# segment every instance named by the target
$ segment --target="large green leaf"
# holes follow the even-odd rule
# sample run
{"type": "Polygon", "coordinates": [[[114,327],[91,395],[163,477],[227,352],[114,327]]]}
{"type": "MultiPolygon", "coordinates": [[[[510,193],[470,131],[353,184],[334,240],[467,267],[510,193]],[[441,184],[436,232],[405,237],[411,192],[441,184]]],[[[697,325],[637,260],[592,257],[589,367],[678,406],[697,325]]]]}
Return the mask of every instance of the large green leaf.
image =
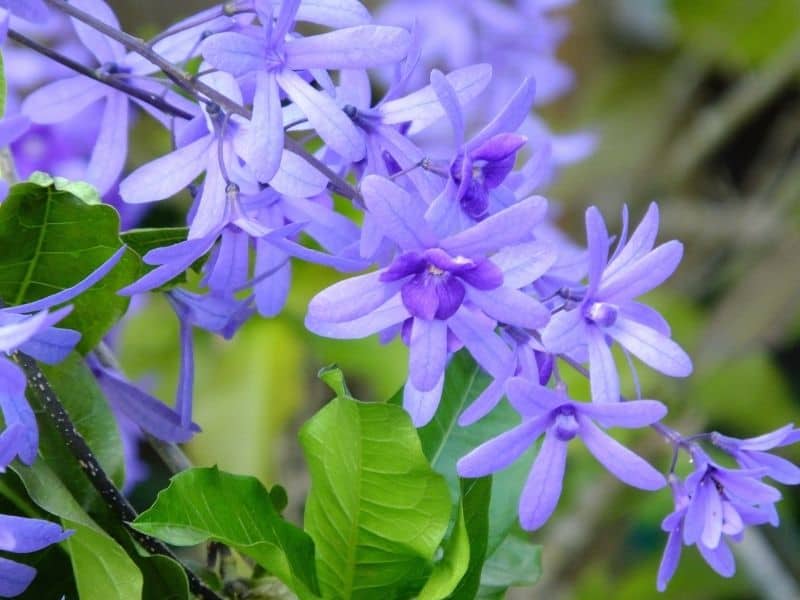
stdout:
{"type": "MultiPolygon", "coordinates": [[[[489,414],[472,426],[462,427],[457,424],[458,417],[487,386],[491,380],[464,349],[455,355],[447,368],[444,387],[440,405],[432,421],[418,431],[423,450],[433,468],[447,480],[455,503],[460,495],[459,479],[456,469],[457,460],[482,443],[517,425],[520,420],[516,412],[504,401],[489,414]]],[[[489,522],[490,526],[487,554],[493,552],[514,524],[516,520],[518,497],[535,454],[532,449],[511,466],[493,476],[489,522]]],[[[402,404],[402,389],[389,402],[393,404],[402,404]]]]}
{"type": "MultiPolygon", "coordinates": [[[[47,296],[76,284],[98,267],[123,245],[119,235],[119,217],[115,209],[106,205],[90,205],[66,191],[30,183],[13,185],[7,198],[0,206],[0,298],[7,304],[19,304],[47,296]]],[[[117,290],[132,282],[138,276],[141,262],[133,251],[126,253],[118,264],[105,278],[71,302],[75,309],[60,325],[82,332],[79,350],[86,352],[92,349],[109,329],[125,312],[130,299],[116,294],[117,290]]]]}
{"type": "Polygon", "coordinates": [[[160,492],[154,504],[134,521],[133,526],[139,531],[178,546],[196,545],[210,539],[219,541],[250,557],[271,572],[288,586],[301,598],[316,598],[318,589],[314,567],[314,546],[312,540],[303,531],[282,519],[275,509],[266,489],[256,478],[225,473],[213,468],[192,468],[173,477],[167,489],[160,492]]]}
{"type": "Polygon", "coordinates": [[[465,521],[463,505],[460,505],[454,526],[444,545],[442,559],[435,564],[429,578],[417,596],[417,600],[442,600],[448,597],[458,585],[467,570],[470,558],[470,546],[465,521]]]}
{"type": "Polygon", "coordinates": [[[463,598],[474,598],[478,591],[486,557],[489,532],[489,513],[492,488],[492,477],[485,477],[477,479],[461,479],[461,502],[465,516],[465,523],[469,544],[469,560],[466,571],[456,588],[450,596],[451,600],[459,600],[463,598]]]}
{"type": "Polygon", "coordinates": [[[143,584],[141,572],[120,545],[100,528],[84,510],[59,478],[44,461],[38,460],[30,468],[15,463],[12,467],[19,476],[32,500],[46,511],[62,518],[63,526],[76,531],[67,541],[67,547],[70,553],[76,583],[81,600],[128,600],[141,597],[143,584]]]}
{"type": "Polygon", "coordinates": [[[509,535],[486,562],[481,576],[479,598],[504,598],[506,590],[510,587],[522,587],[534,585],[540,577],[542,572],[541,563],[541,546],[536,545],[516,535],[509,535]]]}
{"type": "Polygon", "coordinates": [[[174,560],[165,556],[154,555],[134,557],[144,577],[144,586],[142,594],[142,600],[188,600],[191,596],[187,577],[184,568],[174,560]]]}
{"type": "Polygon", "coordinates": [[[188,233],[188,228],[184,227],[166,227],[162,228],[146,228],[134,229],[123,232],[121,235],[122,241],[126,244],[141,256],[143,256],[153,249],[186,241],[188,233]]]}
{"type": "Polygon", "coordinates": [[[446,484],[430,467],[423,453],[415,430],[407,414],[398,407],[386,404],[367,404],[345,398],[336,398],[301,428],[300,439],[309,467],[312,483],[305,514],[305,527],[314,539],[317,549],[317,565],[323,597],[334,599],[406,598],[412,596],[420,589],[431,570],[434,554],[446,532],[451,513],[451,504],[446,484]]]}

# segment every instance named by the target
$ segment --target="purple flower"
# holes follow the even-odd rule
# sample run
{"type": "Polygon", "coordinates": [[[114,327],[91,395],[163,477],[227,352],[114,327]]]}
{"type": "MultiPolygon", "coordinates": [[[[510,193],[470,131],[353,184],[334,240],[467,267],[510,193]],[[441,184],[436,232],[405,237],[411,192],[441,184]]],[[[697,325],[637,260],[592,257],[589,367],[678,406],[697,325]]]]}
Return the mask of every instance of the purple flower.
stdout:
{"type": "Polygon", "coordinates": [[[423,201],[386,179],[373,175],[363,178],[361,188],[367,207],[383,234],[399,247],[400,252],[387,268],[341,282],[319,293],[309,304],[306,326],[319,335],[337,338],[360,338],[402,325],[404,341],[410,346],[409,381],[405,387],[404,405],[418,427],[432,419],[440,397],[448,355],[463,344],[487,371],[499,377],[505,372],[510,356],[508,348],[493,331],[496,321],[533,329],[543,326],[549,318],[549,312],[534,298],[520,291],[540,269],[528,264],[540,260],[540,255],[517,256],[509,252],[495,254],[498,250],[530,239],[532,229],[544,215],[546,208],[544,198],[530,198],[457,234],[440,237],[424,215],[426,207],[423,201]]]}
{"type": "Polygon", "coordinates": [[[251,146],[251,166],[260,182],[270,182],[280,166],[284,133],[280,91],[284,92],[300,110],[325,143],[346,160],[357,161],[364,156],[365,146],[349,117],[338,107],[330,95],[313,87],[297,71],[310,72],[319,80],[328,69],[360,69],[397,62],[405,56],[410,40],[408,32],[399,28],[368,25],[350,27],[304,38],[290,35],[300,4],[300,0],[283,0],[274,23],[272,2],[255,2],[263,29],[243,33],[227,32],[209,37],[202,45],[202,55],[213,67],[237,76],[255,73],[251,146]]]}
{"type": "MultiPolygon", "coordinates": [[[[73,286],[50,296],[25,304],[0,309],[0,353],[9,354],[19,350],[42,362],[53,364],[60,362],[71,352],[80,338],[80,333],[52,326],[71,312],[71,306],[63,307],[51,313],[47,309],[70,300],[96,283],[112,269],[127,249],[123,247],[84,280],[73,286]]],[[[26,379],[21,369],[7,358],[0,357],[0,405],[7,428],[6,435],[0,439],[0,471],[16,456],[28,466],[34,462],[38,449],[38,431],[35,416],[25,397],[26,379]]]]}
{"type": "Polygon", "coordinates": [[[627,428],[645,427],[658,421],[666,415],[668,409],[658,401],[642,400],[611,404],[578,403],[568,399],[565,388],[549,389],[520,378],[508,380],[506,391],[510,402],[523,417],[523,422],[516,427],[486,442],[460,459],[457,464],[458,473],[463,477],[479,477],[493,473],[508,466],[517,459],[544,433],[545,437],[523,490],[519,504],[520,523],[526,530],[535,530],[542,526],[554,511],[561,494],[568,443],[577,437],[581,439],[588,450],[603,466],[623,482],[643,490],[657,490],[665,485],[665,478],[648,463],[603,432],[593,421],[600,421],[604,427],[613,426],[627,428]]]}
{"type": "Polygon", "coordinates": [[[683,484],[673,474],[670,478],[676,509],[662,521],[662,528],[669,536],[657,578],[657,588],[663,592],[677,568],[683,545],[696,545],[704,560],[722,577],[731,577],[735,572],[735,560],[726,540],[740,542],[746,526],[768,523],[778,525],[778,517],[773,504],[782,498],[778,490],[758,480],[765,474],[763,469],[728,469],[715,464],[701,449],[694,447],[692,453],[696,467],[683,484]]]}
{"type": "MultiPolygon", "coordinates": [[[[619,378],[609,344],[609,338],[649,366],[669,376],[684,377],[692,372],[691,358],[670,338],[669,326],[661,315],[648,306],[635,301],[637,297],[657,287],[673,273],[681,259],[683,250],[681,243],[673,240],[653,248],[658,228],[658,207],[653,203],[630,239],[626,240],[624,229],[614,254],[608,259],[610,241],[602,216],[597,208],[591,206],[586,213],[586,222],[589,259],[588,284],[585,289],[570,290],[560,312],[556,313],[541,335],[545,346],[552,353],[566,353],[588,348],[592,399],[596,402],[615,402],[619,400],[619,378]]],[[[624,225],[628,224],[625,212],[624,225]]]]}
{"type": "MultiPolygon", "coordinates": [[[[33,23],[41,23],[46,21],[50,15],[44,0],[0,0],[0,7],[2,7],[12,14],[33,23]]],[[[7,24],[8,15],[3,16],[7,24]]],[[[5,12],[1,8],[0,12],[5,12]]]]}
{"type": "MultiPolygon", "coordinates": [[[[65,530],[55,523],[46,520],[20,517],[0,514],[0,551],[21,554],[35,552],[53,544],[59,543],[75,532],[71,530],[65,530]]],[[[0,597],[9,598],[19,596],[26,590],[33,580],[37,571],[32,567],[4,558],[0,558],[0,597]]]]}
{"type": "MultiPolygon", "coordinates": [[[[129,98],[125,93],[80,75],[53,82],[41,88],[26,98],[21,111],[37,124],[50,124],[62,122],[73,117],[92,104],[101,101],[105,103],[99,133],[87,168],[86,179],[96,187],[102,196],[109,191],[122,171],[127,153],[127,142],[129,115],[129,98]]],[[[124,80],[153,73],[157,68],[152,64],[139,62],[135,69],[127,65],[128,58],[122,45],[79,21],[72,21],[79,38],[90,51],[106,74],[119,77],[124,80]]],[[[76,7],[89,12],[106,23],[118,29],[120,25],[113,12],[103,0],[73,0],[76,7]]],[[[146,110],[152,110],[148,104],[140,103],[146,110]]]]}
{"type": "Polygon", "coordinates": [[[771,454],[766,451],[799,442],[798,429],[794,428],[793,424],[789,424],[781,428],[766,434],[756,437],[744,439],[734,438],[715,432],[710,435],[712,443],[733,457],[742,469],[764,470],[764,475],[784,484],[791,485],[800,484],[800,468],[787,460],[771,454]]]}

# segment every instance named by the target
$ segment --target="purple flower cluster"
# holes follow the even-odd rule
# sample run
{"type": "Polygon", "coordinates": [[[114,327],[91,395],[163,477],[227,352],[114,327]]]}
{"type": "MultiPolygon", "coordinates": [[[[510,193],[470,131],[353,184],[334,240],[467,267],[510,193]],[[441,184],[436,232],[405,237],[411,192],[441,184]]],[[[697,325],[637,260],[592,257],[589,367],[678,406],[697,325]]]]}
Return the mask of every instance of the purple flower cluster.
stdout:
{"type": "MultiPolygon", "coordinates": [[[[682,545],[695,545],[715,570],[729,576],[734,567],[727,541],[738,541],[745,526],[776,522],[777,491],[760,480],[766,476],[786,484],[800,483],[800,469],[767,451],[799,440],[792,426],[746,441],[713,434],[708,438],[741,466],[734,470],[713,462],[694,441],[663,426],[667,408],[656,400],[622,399],[615,350],[671,377],[686,377],[692,372],[692,360],[672,337],[668,322],[639,298],[669,279],[683,256],[677,240],[656,245],[660,215],[654,203],[630,234],[627,209],[623,209],[621,234],[611,237],[597,207],[586,210],[586,248],[561,235],[544,192],[559,166],[584,156],[593,146],[591,135],[553,136],[531,112],[570,88],[573,75],[554,58],[566,24],[551,13],[570,0],[389,1],[380,12],[391,25],[377,24],[358,0],[235,0],[194,15],[166,30],[142,50],[121,34],[116,16],[104,0],[71,0],[69,5],[95,19],[49,15],[61,42],[71,30],[83,47],[73,54],[91,68],[91,76],[73,76],[60,67],[37,67],[43,76],[17,84],[14,95],[40,84],[0,124],[0,139],[23,164],[37,134],[59,149],[67,127],[89,113],[97,125],[94,144],[68,155],[107,200],[139,208],[189,190],[188,239],[149,251],[142,260],[154,268],[120,292],[128,296],[163,289],[180,323],[181,369],[174,409],[161,403],[92,355],[88,362],[113,407],[142,430],[166,441],[185,442],[200,429],[193,421],[193,330],[198,327],[229,339],[255,313],[268,318],[281,312],[291,287],[291,260],[309,261],[355,275],[319,292],[310,302],[304,324],[311,332],[331,338],[398,337],[410,348],[403,404],[418,428],[435,418],[452,354],[464,348],[490,376],[492,382],[458,418],[463,427],[485,418],[505,396],[521,418],[520,424],[469,452],[457,463],[460,476],[478,477],[502,470],[542,440],[519,502],[520,524],[537,530],[552,516],[560,499],[569,443],[577,438],[613,476],[643,490],[673,489],[677,508],[663,523],[670,536],[657,586],[662,590],[676,568],[682,545]],[[682,482],[671,469],[668,478],[609,434],[608,428],[653,428],[694,459],[694,471],[682,482]],[[169,130],[172,150],[123,176],[133,106],[142,109],[169,130]],[[587,402],[571,398],[558,371],[565,366],[586,372],[592,396],[587,402]],[[200,291],[173,286],[175,278],[200,263],[200,291]],[[334,195],[348,199],[358,216],[355,220],[336,210],[334,195]],[[378,100],[372,97],[376,74],[386,87],[378,100]],[[189,59],[200,65],[192,78],[181,69],[189,59]]],[[[52,327],[66,312],[45,310],[69,299],[104,274],[108,264],[74,289],[37,303],[0,310],[0,351],[24,351],[41,360],[59,361],[75,344],[75,334],[52,327]]],[[[24,396],[25,379],[12,362],[0,360],[0,402],[8,428],[0,436],[0,469],[16,457],[29,464],[36,454],[36,426],[24,396]]],[[[0,0],[2,27],[23,31],[22,19],[38,21],[48,14],[44,2],[0,0]]]]}

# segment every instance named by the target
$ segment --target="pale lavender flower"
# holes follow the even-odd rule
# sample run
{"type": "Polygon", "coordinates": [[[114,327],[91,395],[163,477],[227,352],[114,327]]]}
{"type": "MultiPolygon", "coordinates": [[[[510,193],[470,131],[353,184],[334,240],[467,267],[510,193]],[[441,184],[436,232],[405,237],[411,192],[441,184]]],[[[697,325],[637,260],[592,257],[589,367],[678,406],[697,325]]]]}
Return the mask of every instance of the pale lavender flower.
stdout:
{"type": "Polygon", "coordinates": [[[713,444],[732,456],[742,469],[764,470],[764,476],[769,477],[778,482],[789,485],[800,484],[800,467],[783,458],[770,454],[769,450],[796,443],[800,440],[798,433],[793,424],[789,424],[779,429],[753,438],[741,439],[734,438],[715,432],[711,434],[711,440],[713,444]]]}
{"type": "Polygon", "coordinates": [[[300,0],[283,0],[274,23],[272,2],[255,2],[262,28],[243,33],[227,32],[211,36],[203,43],[202,53],[207,62],[220,70],[239,76],[254,73],[256,82],[253,104],[251,155],[259,158],[249,162],[260,182],[270,182],[280,166],[284,135],[280,91],[284,92],[298,107],[325,143],[347,161],[358,161],[365,155],[365,146],[354,125],[329,94],[314,88],[297,71],[308,71],[317,79],[326,78],[325,71],[331,69],[360,69],[399,62],[406,54],[410,41],[408,32],[400,28],[365,25],[350,27],[308,37],[290,35],[300,4],[300,0]]]}
{"type": "Polygon", "coordinates": [[[403,325],[403,338],[410,347],[409,376],[404,395],[404,405],[417,426],[427,423],[435,413],[443,385],[445,367],[449,354],[463,344],[486,370],[497,377],[503,376],[511,357],[508,348],[493,331],[497,321],[532,329],[544,326],[550,314],[536,299],[518,290],[532,282],[528,275],[540,270],[527,264],[540,260],[537,254],[528,257],[496,252],[502,248],[529,240],[531,232],[546,210],[544,198],[529,198],[455,235],[440,236],[424,216],[426,206],[421,198],[413,196],[387,179],[372,175],[364,178],[361,188],[367,207],[385,236],[397,245],[401,252],[386,268],[341,282],[319,293],[309,304],[306,325],[314,333],[333,338],[361,338],[403,325]]]}
{"type": "MultiPolygon", "coordinates": [[[[59,543],[75,532],[71,530],[65,530],[57,524],[46,520],[29,518],[0,514],[0,550],[8,553],[24,554],[39,551],[53,544],[59,543]]],[[[0,558],[0,597],[11,598],[21,595],[32,582],[36,575],[36,568],[5,558],[0,558]]]]}
{"type": "Polygon", "coordinates": [[[715,463],[698,447],[691,449],[695,468],[683,484],[674,474],[669,478],[675,501],[675,510],[662,521],[662,528],[669,536],[658,574],[657,589],[663,592],[677,568],[683,546],[695,545],[703,558],[722,577],[731,577],[735,572],[735,560],[727,541],[741,542],[745,527],[769,523],[777,527],[778,517],[774,505],[781,497],[778,490],[760,481],[768,469],[727,469],[715,463]]]}
{"type": "Polygon", "coordinates": [[[609,337],[649,366],[669,376],[684,377],[692,372],[691,359],[679,345],[670,339],[670,327],[658,312],[634,299],[657,287],[675,271],[682,256],[682,243],[673,240],[653,248],[658,229],[658,208],[654,202],[628,241],[623,233],[612,257],[608,258],[610,241],[602,216],[597,208],[590,207],[586,214],[589,261],[588,284],[585,289],[570,290],[562,310],[554,315],[541,337],[548,351],[555,353],[568,353],[586,348],[588,352],[592,398],[596,402],[615,402],[619,400],[619,378],[609,344],[609,337]]]}
{"type": "Polygon", "coordinates": [[[577,437],[604,467],[623,482],[643,490],[657,490],[666,484],[664,477],[642,458],[620,444],[595,425],[595,419],[607,427],[640,428],[656,423],[668,413],[666,407],[658,401],[641,400],[612,404],[579,403],[569,399],[563,386],[553,390],[518,377],[509,380],[506,387],[507,396],[512,405],[523,417],[523,422],[516,427],[486,442],[460,459],[457,464],[458,473],[463,477],[479,477],[493,473],[508,466],[516,460],[544,434],[544,439],[522,492],[519,504],[520,524],[527,530],[539,529],[549,518],[555,509],[561,494],[568,444],[577,437]]]}
{"type": "MultiPolygon", "coordinates": [[[[105,194],[115,183],[123,169],[127,153],[130,97],[125,93],[104,84],[80,75],[56,81],[46,85],[27,97],[22,106],[22,112],[37,124],[54,124],[70,119],[92,104],[102,101],[104,105],[99,132],[84,178],[96,187],[101,195],[105,194]]],[[[83,23],[73,19],[73,25],[78,36],[106,74],[118,77],[125,81],[151,74],[157,70],[155,66],[126,54],[124,46],[83,23]]],[[[102,0],[73,0],[76,7],[88,12],[107,24],[119,29],[119,22],[110,7],[102,0]]],[[[143,88],[151,87],[157,92],[165,91],[162,86],[139,78],[137,86],[143,88]]],[[[163,119],[149,104],[134,99],[142,108],[163,119]]],[[[182,106],[186,104],[177,94],[168,93],[169,100],[182,106]]]]}
{"type": "Polygon", "coordinates": [[[4,31],[7,30],[9,13],[14,16],[24,19],[32,23],[43,23],[47,21],[50,14],[44,0],[0,0],[0,19],[3,23],[2,27],[4,31]]]}

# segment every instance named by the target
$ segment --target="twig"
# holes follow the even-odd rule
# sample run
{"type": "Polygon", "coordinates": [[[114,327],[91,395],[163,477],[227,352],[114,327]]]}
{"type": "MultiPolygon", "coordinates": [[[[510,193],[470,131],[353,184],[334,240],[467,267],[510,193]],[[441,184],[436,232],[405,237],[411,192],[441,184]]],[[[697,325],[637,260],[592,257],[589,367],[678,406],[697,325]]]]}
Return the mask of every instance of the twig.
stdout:
{"type": "Polygon", "coordinates": [[[122,79],[99,69],[92,69],[65,56],[60,53],[40,44],[16,31],[10,29],[7,33],[9,38],[88,78],[108,86],[148,104],[159,110],[172,116],[178,117],[189,120],[194,116],[174,106],[159,96],[136,87],[129,84],[122,79]]]}
{"type": "MultiPolygon", "coordinates": [[[[195,79],[156,52],[143,40],[111,26],[63,0],[44,0],[49,4],[64,13],[86,24],[120,43],[129,50],[138,54],[162,70],[165,75],[184,91],[200,101],[219,105],[226,113],[239,115],[249,120],[252,116],[252,112],[205,83],[195,79]]],[[[300,156],[328,178],[332,190],[358,204],[364,205],[359,191],[309,152],[299,143],[287,136],[283,141],[286,149],[300,156]]]]}
{"type": "Polygon", "coordinates": [[[17,353],[13,356],[25,373],[30,391],[37,399],[61,436],[67,448],[76,459],[80,467],[107,505],[127,527],[133,537],[150,553],[166,556],[181,564],[187,576],[192,592],[207,600],[222,600],[221,596],[211,589],[168,548],[165,544],[130,527],[130,523],[137,517],[136,511],[124,496],[116,487],[104,470],[81,434],[76,428],[67,412],[34,359],[22,353],[17,353]]]}

